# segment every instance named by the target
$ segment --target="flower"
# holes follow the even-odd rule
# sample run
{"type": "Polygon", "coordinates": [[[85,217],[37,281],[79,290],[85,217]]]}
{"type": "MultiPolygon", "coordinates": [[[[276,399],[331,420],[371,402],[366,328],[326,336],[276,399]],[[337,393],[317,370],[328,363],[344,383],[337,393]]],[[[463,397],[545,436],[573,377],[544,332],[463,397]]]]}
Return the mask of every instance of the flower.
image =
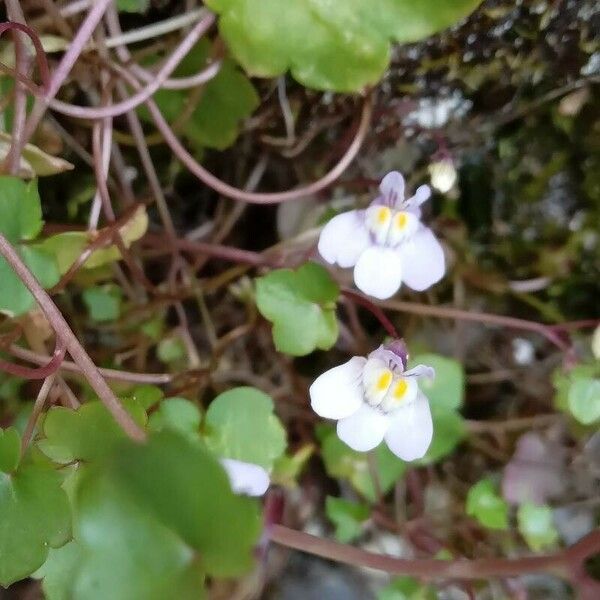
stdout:
{"type": "Polygon", "coordinates": [[[427,185],[420,186],[412,197],[404,199],[404,180],[401,174],[394,171],[385,176],[380,185],[380,194],[366,210],[353,210],[333,217],[322,230],[318,245],[319,252],[326,262],[345,268],[354,266],[354,280],[357,287],[366,294],[379,299],[389,298],[397,292],[403,280],[412,290],[423,291],[441,279],[445,271],[445,262],[442,247],[429,228],[425,227],[420,220],[421,214],[420,205],[430,197],[430,189],[427,185]]]}
{"type": "Polygon", "coordinates": [[[320,375],[311,386],[309,391],[313,410],[323,418],[337,419],[337,436],[354,450],[363,452],[371,450],[380,444],[383,439],[394,454],[405,461],[417,460],[425,454],[431,442],[433,430],[428,398],[419,390],[418,381],[420,377],[434,378],[434,369],[423,364],[406,371],[407,357],[406,347],[402,341],[398,340],[380,347],[366,357],[354,357],[347,362],[320,375]]]}
{"type": "Polygon", "coordinates": [[[241,494],[251,496],[262,496],[268,489],[270,482],[269,476],[266,470],[258,465],[228,458],[221,458],[220,461],[228,476],[232,490],[235,494],[241,494]]]}

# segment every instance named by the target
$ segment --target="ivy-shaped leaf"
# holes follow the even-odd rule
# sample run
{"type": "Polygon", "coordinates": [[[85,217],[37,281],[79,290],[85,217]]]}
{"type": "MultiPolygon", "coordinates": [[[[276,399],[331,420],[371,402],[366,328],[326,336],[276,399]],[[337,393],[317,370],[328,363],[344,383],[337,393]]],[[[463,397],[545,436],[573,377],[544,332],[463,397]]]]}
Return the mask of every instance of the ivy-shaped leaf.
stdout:
{"type": "Polygon", "coordinates": [[[339,287],[332,279],[326,269],[310,261],[296,271],[285,269],[276,270],[256,280],[256,298],[257,306],[262,315],[273,323],[273,337],[276,349],[290,355],[300,356],[308,354],[316,349],[328,349],[334,345],[338,335],[338,326],[335,314],[335,304],[339,295],[339,287]]]}
{"type": "Polygon", "coordinates": [[[370,517],[370,510],[368,506],[354,503],[344,499],[327,496],[325,508],[327,516],[335,526],[335,536],[337,540],[343,543],[349,543],[358,537],[362,532],[364,523],[370,517]]]}
{"type": "MultiPolygon", "coordinates": [[[[50,287],[58,281],[59,275],[56,263],[52,255],[35,245],[24,243],[36,239],[43,225],[40,200],[36,180],[26,183],[16,177],[0,176],[0,231],[12,245],[25,263],[44,287],[50,287]]],[[[0,257],[0,312],[13,316],[21,315],[35,306],[34,298],[5,260],[0,257]]]]}
{"type": "Polygon", "coordinates": [[[272,468],[274,461],[282,455],[286,446],[286,433],[278,418],[273,414],[273,403],[270,397],[257,389],[249,387],[238,387],[223,393],[213,400],[207,411],[205,420],[207,445],[220,457],[234,459],[259,465],[268,470],[272,468]]]}
{"type": "Polygon", "coordinates": [[[149,422],[149,429],[153,431],[159,431],[168,429],[198,436],[202,417],[200,411],[196,405],[184,398],[171,397],[163,400],[159,405],[157,410],[150,415],[149,422]]]}
{"type": "Polygon", "coordinates": [[[11,427],[4,430],[0,428],[0,472],[9,473],[13,472],[17,467],[19,463],[21,450],[21,439],[18,432],[15,428],[11,427]]]}
{"type": "Polygon", "coordinates": [[[418,364],[424,364],[435,368],[435,379],[423,378],[419,380],[419,387],[428,398],[433,409],[457,410],[462,407],[464,400],[465,379],[463,366],[458,361],[436,354],[428,353],[411,357],[409,368],[418,364]]]}
{"type": "Polygon", "coordinates": [[[600,378],[582,377],[574,380],[569,387],[568,396],[568,404],[571,414],[581,423],[585,425],[591,425],[600,419],[600,378]]]}
{"type": "Polygon", "coordinates": [[[42,579],[42,589],[44,593],[45,600],[72,600],[73,596],[72,594],[73,582],[78,568],[81,561],[81,548],[76,542],[72,541],[59,548],[55,549],[50,549],[46,562],[31,576],[37,579],[42,579]]]}
{"type": "Polygon", "coordinates": [[[44,563],[50,547],[59,547],[68,541],[71,531],[71,513],[67,496],[61,487],[61,477],[51,466],[43,464],[31,464],[26,462],[21,465],[16,472],[10,474],[0,473],[0,512],[2,525],[0,527],[0,585],[6,586],[30,575],[44,563]]]}
{"type": "Polygon", "coordinates": [[[532,551],[537,552],[555,546],[559,537],[558,533],[554,524],[552,512],[550,507],[546,505],[537,505],[529,502],[521,505],[517,512],[517,519],[519,531],[532,551]]]}
{"type": "MultiPolygon", "coordinates": [[[[351,449],[339,439],[334,429],[328,426],[320,427],[318,435],[321,441],[321,448],[322,456],[327,472],[330,476],[347,480],[359,493],[372,502],[378,500],[368,460],[368,455],[351,449]]],[[[374,465],[379,485],[383,494],[387,493],[404,473],[407,464],[391,453],[385,444],[381,444],[374,450],[375,456],[374,465]]]]}
{"type": "MultiPolygon", "coordinates": [[[[199,443],[173,431],[162,431],[151,435],[148,441],[141,445],[128,440],[116,449],[107,466],[112,482],[119,491],[129,495],[137,508],[171,530],[172,535],[197,551],[202,570],[208,575],[226,577],[239,575],[249,570],[253,561],[253,550],[260,534],[261,524],[256,500],[233,494],[227,475],[215,457],[199,443]]],[[[111,544],[109,535],[106,539],[107,547],[111,544]]]]}
{"type": "Polygon", "coordinates": [[[86,288],[83,292],[82,297],[92,321],[99,322],[113,321],[119,318],[121,313],[122,293],[120,287],[110,284],[102,286],[86,288]]]}
{"type": "Polygon", "coordinates": [[[235,57],[252,76],[274,77],[290,69],[293,76],[301,83],[308,87],[346,92],[359,90],[378,81],[388,64],[390,52],[390,41],[405,42],[417,41],[451,25],[474,10],[481,0],[347,0],[343,2],[332,2],[328,0],[260,0],[207,0],[207,5],[221,15],[219,26],[222,35],[235,57]]]}
{"type": "MultiPolygon", "coordinates": [[[[223,149],[231,145],[237,139],[241,121],[250,116],[259,104],[259,98],[252,84],[231,59],[224,59],[217,75],[204,85],[198,102],[186,124],[182,133],[197,147],[208,147],[223,149]]],[[[187,90],[171,90],[161,89],[153,97],[167,120],[173,122],[185,112],[189,101],[194,101],[194,94],[187,90]]],[[[182,77],[194,75],[207,66],[211,46],[207,40],[201,40],[184,59],[173,74],[182,77]]],[[[145,120],[150,120],[150,116],[146,109],[141,109],[140,114],[145,120]]]]}
{"type": "MultiPolygon", "coordinates": [[[[82,405],[77,411],[62,407],[54,407],[50,409],[45,417],[42,428],[44,437],[37,444],[44,454],[53,460],[60,463],[69,463],[75,460],[89,461],[104,457],[112,451],[116,444],[125,439],[125,434],[108,411],[100,401],[94,401],[82,405]]],[[[146,419],[146,413],[134,398],[123,401],[124,406],[139,425],[144,426],[146,419]]]]}
{"type": "MultiPolygon", "coordinates": [[[[166,598],[193,600],[203,597],[203,571],[195,552],[173,529],[145,507],[142,501],[108,469],[95,468],[86,472],[81,480],[77,496],[76,526],[80,558],[66,597],[78,600],[129,600],[136,598],[147,600],[162,600],[166,598]]],[[[151,479],[155,474],[160,479],[158,471],[166,465],[159,463],[146,465],[147,473],[140,474],[151,479]]],[[[169,488],[149,491],[150,495],[163,497],[171,492],[169,488]]],[[[176,495],[171,495],[171,506],[181,499],[176,495]]],[[[211,480],[207,475],[204,485],[211,480]]],[[[145,448],[139,447],[143,453],[145,448]]]]}
{"type": "Polygon", "coordinates": [[[483,479],[470,488],[467,496],[466,505],[466,512],[484,526],[491,529],[507,530],[508,526],[508,504],[498,493],[492,481],[488,479],[483,479]]]}

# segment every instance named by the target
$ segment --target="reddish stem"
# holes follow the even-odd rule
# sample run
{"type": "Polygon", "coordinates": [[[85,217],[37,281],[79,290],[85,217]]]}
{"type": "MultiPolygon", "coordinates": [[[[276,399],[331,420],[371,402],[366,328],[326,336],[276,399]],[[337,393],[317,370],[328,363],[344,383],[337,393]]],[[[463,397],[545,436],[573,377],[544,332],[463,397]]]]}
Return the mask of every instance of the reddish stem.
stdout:
{"type": "Polygon", "coordinates": [[[350,289],[345,288],[340,292],[352,301],[362,306],[371,312],[378,320],[388,334],[395,339],[399,339],[400,336],[395,327],[382,310],[367,298],[360,294],[350,289]]]}
{"type": "Polygon", "coordinates": [[[66,347],[63,341],[57,338],[55,350],[52,357],[44,366],[36,368],[32,368],[14,364],[0,359],[0,371],[2,371],[18,377],[31,380],[44,379],[55,373],[60,368],[65,356],[66,347]]]}

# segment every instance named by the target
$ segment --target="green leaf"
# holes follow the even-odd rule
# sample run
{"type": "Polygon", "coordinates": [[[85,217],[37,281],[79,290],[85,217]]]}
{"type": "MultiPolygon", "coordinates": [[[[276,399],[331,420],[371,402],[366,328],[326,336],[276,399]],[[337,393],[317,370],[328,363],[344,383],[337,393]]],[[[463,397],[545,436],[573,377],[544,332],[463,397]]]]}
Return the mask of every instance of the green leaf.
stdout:
{"type": "Polygon", "coordinates": [[[433,433],[433,440],[425,456],[421,459],[415,462],[416,464],[427,465],[436,463],[441,459],[451,454],[461,441],[465,438],[467,431],[463,417],[457,412],[453,410],[437,410],[432,407],[433,433]]]}
{"type": "Polygon", "coordinates": [[[555,527],[551,508],[546,505],[539,506],[532,503],[525,503],[520,506],[517,513],[518,528],[530,549],[536,552],[555,546],[558,540],[558,533],[555,527]]]}
{"type": "Polygon", "coordinates": [[[469,13],[479,4],[481,0],[418,0],[347,0],[343,2],[332,2],[325,0],[264,0],[257,2],[250,0],[208,0],[207,5],[221,15],[219,26],[221,34],[235,57],[252,76],[275,77],[290,69],[294,78],[307,87],[344,92],[357,91],[378,81],[387,67],[390,53],[390,41],[407,42],[417,41],[451,25],[469,13]]]}
{"type": "Polygon", "coordinates": [[[335,304],[339,295],[339,287],[331,278],[326,269],[319,265],[311,262],[305,264],[296,271],[285,269],[276,270],[256,280],[256,298],[257,306],[262,315],[273,323],[273,337],[277,350],[291,355],[300,356],[308,354],[317,348],[325,350],[333,347],[338,335],[338,327],[335,315],[335,304]]]}
{"type": "Polygon", "coordinates": [[[600,374],[598,363],[592,364],[587,364],[583,363],[576,366],[570,370],[566,371],[561,368],[556,369],[553,374],[552,381],[556,391],[554,402],[555,407],[562,411],[571,412],[569,406],[569,394],[572,383],[580,379],[597,378],[600,374]]]}
{"type": "MultiPolygon", "coordinates": [[[[333,477],[348,480],[355,489],[371,502],[375,502],[377,498],[372,476],[369,467],[368,454],[354,451],[338,438],[335,430],[328,428],[323,435],[321,449],[322,455],[328,474],[333,477]]],[[[385,444],[380,444],[375,451],[375,459],[374,464],[382,493],[386,494],[404,473],[407,464],[391,453],[385,444]]]]}
{"type": "Polygon", "coordinates": [[[326,501],[326,512],[327,516],[335,526],[335,536],[337,540],[343,543],[349,543],[358,537],[362,532],[364,522],[370,517],[370,510],[368,506],[354,503],[344,499],[327,496],[326,501]]]}
{"type": "Polygon", "coordinates": [[[137,13],[143,13],[147,11],[150,5],[150,0],[116,0],[116,5],[118,12],[137,13]]]}
{"type": "Polygon", "coordinates": [[[273,402],[269,396],[258,390],[250,387],[239,387],[220,394],[210,405],[206,413],[205,423],[207,431],[206,440],[208,446],[220,457],[234,459],[259,465],[268,470],[272,468],[275,460],[283,454],[286,446],[286,433],[278,418],[273,414],[273,402]]]}
{"type": "Polygon", "coordinates": [[[568,404],[571,414],[581,423],[585,425],[590,425],[600,419],[600,378],[582,377],[576,379],[570,384],[568,394],[568,404]]]}
{"type": "Polygon", "coordinates": [[[475,518],[479,523],[488,528],[493,529],[506,530],[508,527],[508,505],[504,499],[500,497],[492,481],[488,479],[483,479],[470,488],[467,496],[466,505],[466,510],[467,514],[475,518]]]}
{"type": "Polygon", "coordinates": [[[32,576],[37,579],[42,579],[42,589],[44,593],[45,600],[72,600],[72,588],[74,579],[81,560],[81,548],[76,542],[72,541],[59,548],[55,549],[50,549],[46,562],[32,576]]]}
{"type": "MultiPolygon", "coordinates": [[[[252,84],[231,59],[224,59],[217,75],[205,84],[198,102],[182,133],[198,147],[210,147],[222,150],[231,145],[237,138],[241,122],[252,114],[259,104],[259,98],[252,84]]],[[[166,119],[171,122],[176,120],[186,110],[189,100],[194,101],[194,94],[189,91],[169,90],[162,89],[155,94],[154,98],[166,119]]],[[[210,52],[210,43],[206,40],[201,40],[186,57],[175,71],[176,76],[184,77],[195,74],[207,66],[210,52]]],[[[150,120],[150,116],[146,109],[142,109],[140,113],[143,119],[150,120]]]]}
{"type": "Polygon", "coordinates": [[[418,364],[424,364],[435,368],[435,379],[420,378],[419,387],[428,398],[433,409],[458,409],[463,406],[465,382],[464,369],[460,362],[435,354],[422,354],[411,358],[409,366],[411,368],[418,364]]]}
{"type": "Polygon", "coordinates": [[[41,464],[23,464],[16,472],[10,475],[0,473],[0,511],[2,526],[0,526],[0,585],[6,586],[30,575],[44,563],[48,552],[48,547],[58,547],[66,543],[70,536],[71,528],[71,519],[70,508],[67,497],[61,486],[61,477],[52,467],[41,464]]]}
{"type": "Polygon", "coordinates": [[[167,364],[179,361],[185,358],[186,354],[186,349],[182,339],[176,335],[172,335],[161,340],[157,347],[157,356],[162,362],[167,364]]]}
{"type": "Polygon", "coordinates": [[[421,583],[416,579],[408,577],[400,577],[396,579],[378,593],[377,600],[434,600],[438,597],[434,590],[431,586],[421,583]]]}
{"type": "MultiPolygon", "coordinates": [[[[199,559],[191,547],[153,512],[148,510],[142,501],[109,469],[105,471],[95,468],[87,471],[80,483],[77,498],[77,537],[81,557],[67,597],[76,600],[129,600],[137,598],[147,600],[162,600],[166,598],[193,600],[203,597],[203,574],[199,559]]],[[[141,475],[151,479],[165,464],[159,463],[146,466],[148,472],[141,475]]],[[[163,497],[170,492],[170,487],[162,490],[150,490],[149,494],[163,497]]],[[[172,504],[181,499],[175,494],[171,499],[172,504]]],[[[144,452],[145,448],[138,446],[138,450],[144,452]]]]}
{"type": "Polygon", "coordinates": [[[180,398],[174,397],[163,400],[156,411],[152,413],[149,419],[149,429],[155,431],[167,429],[182,432],[180,433],[199,435],[199,431],[201,420],[201,413],[197,406],[185,398],[180,398]]]}
{"type": "MultiPolygon", "coordinates": [[[[38,446],[43,453],[53,460],[60,463],[69,463],[75,460],[91,461],[102,457],[110,453],[116,445],[126,437],[124,433],[112,416],[100,401],[94,401],[82,405],[77,411],[61,407],[54,407],[49,410],[44,420],[42,429],[45,437],[38,442],[38,446]]],[[[123,400],[124,406],[139,425],[144,426],[146,419],[145,412],[134,399],[123,400]]]]}
{"type": "Polygon", "coordinates": [[[92,287],[84,290],[82,296],[90,316],[93,321],[100,322],[113,321],[119,318],[121,313],[122,293],[119,287],[110,284],[100,287],[92,287]]]}
{"type": "Polygon", "coordinates": [[[313,453],[315,448],[312,444],[307,444],[298,449],[293,455],[284,454],[275,460],[270,476],[272,483],[292,488],[297,486],[297,480],[313,453]]]}
{"type": "MultiPolygon", "coordinates": [[[[43,225],[40,200],[35,180],[28,183],[14,177],[0,176],[0,231],[12,245],[25,263],[44,287],[50,287],[58,281],[59,275],[54,258],[38,246],[22,243],[36,239],[43,225]]],[[[35,302],[33,297],[5,260],[0,258],[0,311],[13,317],[22,314],[34,307],[35,302]]]]}
{"type": "MultiPolygon", "coordinates": [[[[216,458],[199,443],[171,430],[152,434],[144,446],[127,440],[114,453],[107,468],[118,488],[132,497],[135,506],[151,515],[190,547],[198,551],[203,571],[212,576],[226,577],[239,575],[247,571],[253,563],[253,549],[259,538],[261,525],[257,502],[250,498],[233,495],[228,477],[216,458]]],[[[110,537],[105,543],[110,544],[110,537]]]]}
{"type": "Polygon", "coordinates": [[[0,427],[0,471],[6,473],[11,473],[16,469],[20,461],[21,445],[21,438],[17,430],[13,426],[3,430],[0,427]]]}

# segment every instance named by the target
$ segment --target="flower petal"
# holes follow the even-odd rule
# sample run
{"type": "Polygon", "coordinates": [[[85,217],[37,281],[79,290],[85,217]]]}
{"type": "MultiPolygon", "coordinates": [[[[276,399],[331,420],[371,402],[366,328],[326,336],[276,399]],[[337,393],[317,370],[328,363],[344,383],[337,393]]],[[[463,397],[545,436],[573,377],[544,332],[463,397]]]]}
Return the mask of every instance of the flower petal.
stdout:
{"type": "Polygon", "coordinates": [[[378,299],[386,299],[394,295],[400,287],[402,280],[402,262],[398,250],[376,246],[372,246],[363,252],[358,260],[354,269],[354,280],[357,287],[363,292],[378,299]]]}
{"type": "Polygon", "coordinates": [[[430,366],[419,364],[403,373],[403,377],[412,377],[434,379],[435,377],[435,369],[430,366]]]}
{"type": "Polygon", "coordinates": [[[363,452],[373,449],[381,443],[389,426],[390,420],[389,416],[382,413],[374,409],[367,405],[363,405],[354,414],[347,418],[340,420],[337,425],[337,433],[339,438],[354,450],[363,452]]]}
{"type": "Polygon", "coordinates": [[[431,188],[427,185],[420,185],[416,190],[414,195],[408,200],[407,199],[407,204],[418,207],[426,201],[431,197],[431,188]]]}
{"type": "Polygon", "coordinates": [[[445,262],[443,250],[439,242],[429,228],[424,227],[409,240],[398,247],[398,252],[401,258],[402,271],[402,277],[407,286],[416,291],[423,291],[440,280],[445,272],[445,262]]]}
{"type": "Polygon", "coordinates": [[[433,428],[428,399],[420,392],[415,401],[397,410],[390,414],[390,425],[385,437],[385,441],[392,452],[402,460],[411,461],[423,457],[430,445],[433,434],[433,428]]]}
{"type": "Polygon", "coordinates": [[[236,494],[242,494],[252,496],[262,496],[267,490],[270,483],[269,475],[265,469],[258,465],[233,459],[223,458],[220,461],[229,478],[232,491],[236,494]]]}
{"type": "Polygon", "coordinates": [[[324,418],[339,419],[348,417],[357,411],[363,403],[363,394],[361,382],[363,368],[367,361],[364,357],[354,357],[347,362],[327,371],[318,377],[309,388],[312,409],[319,415],[324,418]]]}
{"type": "Polygon", "coordinates": [[[402,174],[396,171],[392,171],[385,176],[382,180],[379,187],[381,193],[386,203],[392,206],[399,204],[404,200],[405,188],[405,183],[402,174]]]}
{"type": "Polygon", "coordinates": [[[359,211],[349,211],[333,217],[324,227],[319,237],[318,250],[324,260],[331,264],[337,263],[341,267],[346,268],[354,266],[360,255],[370,244],[369,233],[365,225],[363,213],[359,211]]]}

